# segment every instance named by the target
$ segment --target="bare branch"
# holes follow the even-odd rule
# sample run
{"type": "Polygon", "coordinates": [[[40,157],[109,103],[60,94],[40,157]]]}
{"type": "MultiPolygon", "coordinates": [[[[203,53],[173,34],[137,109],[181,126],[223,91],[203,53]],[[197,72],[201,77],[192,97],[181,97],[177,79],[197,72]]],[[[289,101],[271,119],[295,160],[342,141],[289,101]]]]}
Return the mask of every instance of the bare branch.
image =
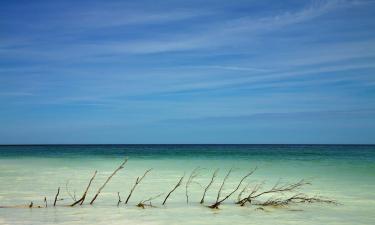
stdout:
{"type": "Polygon", "coordinates": [[[270,194],[279,193],[292,192],[297,190],[303,186],[310,184],[311,183],[304,181],[303,179],[296,183],[291,183],[281,184],[279,180],[271,189],[261,192],[259,192],[261,185],[257,185],[250,194],[246,197],[236,202],[236,204],[241,204],[239,205],[243,206],[248,202],[250,203],[255,199],[263,195],[270,194]]]}
{"type": "Polygon", "coordinates": [[[178,182],[174,187],[167,195],[162,204],[162,205],[166,205],[165,204],[167,200],[174,191],[181,185],[183,180],[185,176],[185,173],[179,180],[178,182]]]}
{"type": "Polygon", "coordinates": [[[118,201],[117,206],[118,208],[119,204],[123,201],[121,201],[121,197],[119,192],[117,192],[118,197],[118,201]]]}
{"type": "Polygon", "coordinates": [[[133,186],[125,202],[125,204],[127,204],[133,192],[137,186],[143,179],[152,169],[151,167],[150,169],[146,170],[142,177],[137,177],[137,178],[134,185],[133,186]]]}
{"type": "Polygon", "coordinates": [[[220,200],[219,200],[221,193],[221,191],[225,183],[225,182],[229,176],[232,170],[231,168],[228,172],[228,173],[224,179],[222,184],[219,190],[216,202],[210,206],[209,207],[209,208],[218,209],[219,205],[227,199],[239,189],[243,181],[248,177],[254,173],[257,168],[256,168],[250,172],[243,177],[240,181],[239,183],[234,190],[227,195],[223,198],[220,200]]]}
{"type": "Polygon", "coordinates": [[[84,192],[82,196],[79,200],[75,201],[75,202],[69,206],[73,206],[72,207],[78,204],[82,205],[85,200],[87,193],[91,185],[91,184],[95,177],[97,173],[97,171],[95,171],[92,177],[89,182],[89,183],[84,192]]]}
{"type": "Polygon", "coordinates": [[[317,196],[313,197],[309,197],[303,194],[297,194],[285,199],[279,198],[271,198],[264,202],[256,203],[256,205],[267,206],[280,207],[284,207],[294,203],[319,203],[336,204],[337,206],[337,202],[336,201],[317,196]]]}
{"type": "Polygon", "coordinates": [[[155,207],[152,205],[152,201],[158,198],[164,194],[165,193],[160,193],[162,194],[159,194],[155,196],[149,198],[145,200],[140,201],[137,205],[137,207],[140,207],[144,209],[148,206],[149,207],[155,207]]]}
{"type": "Polygon", "coordinates": [[[193,180],[198,176],[199,176],[200,171],[201,169],[200,167],[196,167],[191,173],[189,177],[187,183],[186,181],[185,190],[186,201],[187,205],[189,201],[189,197],[188,190],[189,186],[193,183],[196,183],[193,180]]]}
{"type": "Polygon", "coordinates": [[[219,169],[216,169],[213,174],[211,179],[209,183],[206,187],[203,194],[202,198],[200,202],[200,204],[203,204],[204,202],[205,197],[206,193],[214,181],[219,171],[219,169]]]}
{"type": "Polygon", "coordinates": [[[57,200],[58,202],[58,196],[60,192],[60,187],[58,187],[58,190],[55,196],[54,202],[53,206],[55,207],[56,205],[57,200]]]}
{"type": "Polygon", "coordinates": [[[90,203],[92,205],[99,195],[106,185],[115,174],[120,170],[124,168],[124,166],[128,160],[127,157],[122,164],[109,176],[103,185],[99,188],[97,192],[93,198],[90,203]]]}

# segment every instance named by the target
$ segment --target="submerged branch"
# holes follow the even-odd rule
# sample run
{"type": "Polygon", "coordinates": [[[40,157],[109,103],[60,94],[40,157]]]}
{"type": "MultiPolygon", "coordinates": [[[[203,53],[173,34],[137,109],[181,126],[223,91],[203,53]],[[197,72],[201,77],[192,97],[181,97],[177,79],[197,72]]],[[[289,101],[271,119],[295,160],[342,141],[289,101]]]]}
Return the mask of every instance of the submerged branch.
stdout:
{"type": "Polygon", "coordinates": [[[144,210],[147,206],[150,207],[155,207],[152,205],[152,201],[158,198],[164,194],[165,193],[160,193],[162,194],[159,194],[155,196],[149,198],[145,200],[140,201],[137,205],[137,207],[143,208],[144,210]]]}
{"type": "Polygon", "coordinates": [[[310,184],[310,183],[303,180],[303,179],[296,183],[291,183],[281,184],[279,180],[271,189],[265,191],[259,192],[259,189],[260,191],[262,185],[256,185],[250,194],[246,197],[236,202],[236,204],[243,206],[248,202],[248,203],[252,203],[253,200],[259,197],[267,194],[284,193],[292,192],[297,190],[303,186],[310,184]]]}
{"type": "Polygon", "coordinates": [[[99,188],[97,192],[93,198],[90,203],[90,205],[92,205],[99,195],[106,185],[115,174],[120,170],[124,168],[124,166],[128,160],[127,157],[122,164],[109,176],[103,185],[99,188]]]}
{"type": "Polygon", "coordinates": [[[69,206],[73,206],[72,207],[78,204],[82,205],[86,197],[88,191],[91,185],[91,184],[95,177],[97,173],[97,171],[95,171],[92,177],[89,182],[88,186],[86,188],[81,198],[80,199],[76,201],[72,204],[69,206]]]}
{"type": "Polygon", "coordinates": [[[191,184],[192,184],[194,179],[198,176],[199,176],[201,168],[200,167],[196,167],[191,173],[189,177],[187,183],[186,181],[185,190],[186,202],[188,205],[189,201],[189,196],[188,189],[191,184]]]}
{"type": "MultiPolygon", "coordinates": [[[[55,207],[58,200],[58,196],[60,192],[60,187],[58,187],[57,193],[56,193],[53,206],[55,207]]],[[[32,206],[32,203],[31,204],[32,206]]]]}
{"type": "Polygon", "coordinates": [[[125,202],[125,204],[127,204],[133,192],[137,186],[143,179],[152,169],[153,168],[146,170],[142,177],[137,177],[137,178],[134,185],[133,186],[125,202]]]}
{"type": "Polygon", "coordinates": [[[243,177],[240,181],[239,183],[234,190],[224,197],[225,198],[220,199],[221,192],[224,185],[232,170],[232,169],[229,170],[225,178],[224,179],[222,184],[218,192],[218,194],[217,199],[215,203],[209,206],[209,208],[218,209],[219,206],[233,194],[239,189],[243,181],[248,177],[254,173],[257,168],[256,168],[250,172],[243,177]]]}
{"type": "Polygon", "coordinates": [[[183,180],[185,176],[185,173],[179,180],[178,182],[174,187],[167,195],[162,204],[162,205],[166,205],[165,204],[167,200],[174,191],[181,185],[183,180]]]}
{"type": "Polygon", "coordinates": [[[219,171],[219,169],[216,169],[213,174],[209,183],[204,190],[204,192],[202,198],[200,202],[200,204],[203,204],[204,202],[204,198],[205,200],[206,193],[214,181],[219,171]]]}

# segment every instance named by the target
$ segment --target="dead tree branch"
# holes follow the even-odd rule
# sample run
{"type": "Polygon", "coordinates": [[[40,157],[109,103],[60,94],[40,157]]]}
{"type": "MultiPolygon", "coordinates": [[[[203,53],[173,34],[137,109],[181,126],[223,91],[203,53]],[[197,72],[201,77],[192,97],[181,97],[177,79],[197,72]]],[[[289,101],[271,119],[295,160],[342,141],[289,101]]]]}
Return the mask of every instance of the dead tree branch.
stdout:
{"type": "Polygon", "coordinates": [[[152,205],[152,201],[158,198],[164,194],[165,193],[160,193],[162,194],[159,194],[155,196],[149,198],[145,200],[140,201],[137,205],[137,207],[143,208],[144,210],[147,206],[150,207],[155,207],[152,205]]]}
{"type": "Polygon", "coordinates": [[[106,185],[115,174],[120,170],[124,168],[124,166],[128,160],[127,157],[122,164],[109,176],[103,185],[99,188],[97,192],[93,198],[90,203],[90,205],[92,205],[99,195],[106,185]]]}
{"type": "Polygon", "coordinates": [[[200,202],[200,204],[203,204],[204,202],[204,198],[205,200],[206,193],[214,181],[219,171],[219,169],[216,169],[213,174],[211,179],[209,183],[204,190],[204,192],[202,198],[200,202]]]}
{"type": "Polygon", "coordinates": [[[188,189],[191,184],[195,182],[193,180],[198,176],[199,176],[201,168],[200,167],[196,167],[191,173],[189,177],[187,183],[186,181],[185,190],[186,202],[188,205],[189,201],[189,196],[188,189]]]}
{"type": "Polygon", "coordinates": [[[224,185],[232,170],[233,169],[230,169],[225,177],[221,186],[218,192],[217,198],[215,203],[209,206],[209,208],[215,209],[219,209],[218,208],[222,202],[223,203],[226,200],[239,189],[243,181],[248,177],[254,173],[257,168],[256,168],[250,172],[243,177],[240,181],[239,183],[234,190],[224,197],[225,198],[220,199],[221,192],[224,185]]]}
{"type": "Polygon", "coordinates": [[[282,193],[292,192],[297,190],[303,186],[310,184],[311,183],[304,181],[303,179],[296,183],[291,183],[281,184],[279,180],[271,189],[261,192],[258,191],[260,190],[262,185],[256,185],[250,194],[246,197],[236,202],[236,204],[243,206],[248,202],[250,203],[255,199],[263,195],[269,194],[282,193]]]}
{"type": "Polygon", "coordinates": [[[174,187],[167,195],[162,204],[162,205],[166,205],[165,204],[167,200],[174,191],[181,185],[183,180],[185,176],[185,173],[179,180],[178,182],[174,187]]]}
{"type": "Polygon", "coordinates": [[[85,200],[87,193],[91,185],[91,184],[95,177],[97,173],[97,171],[95,171],[92,177],[89,182],[88,186],[87,186],[85,191],[84,192],[82,196],[79,200],[75,201],[73,204],[69,205],[72,206],[72,207],[78,204],[82,205],[85,200]]]}
{"type": "Polygon", "coordinates": [[[134,185],[133,186],[125,202],[125,204],[127,204],[133,192],[137,186],[143,179],[152,169],[153,168],[146,170],[142,177],[137,177],[137,178],[134,185]]]}
{"type": "Polygon", "coordinates": [[[57,193],[56,193],[53,206],[55,207],[58,200],[58,196],[60,192],[60,187],[58,187],[57,193]]]}
{"type": "Polygon", "coordinates": [[[317,196],[313,197],[309,197],[303,194],[297,194],[285,199],[279,198],[271,198],[264,202],[258,203],[255,204],[257,205],[264,206],[283,207],[293,203],[319,203],[336,204],[337,206],[337,202],[336,201],[317,196]]]}

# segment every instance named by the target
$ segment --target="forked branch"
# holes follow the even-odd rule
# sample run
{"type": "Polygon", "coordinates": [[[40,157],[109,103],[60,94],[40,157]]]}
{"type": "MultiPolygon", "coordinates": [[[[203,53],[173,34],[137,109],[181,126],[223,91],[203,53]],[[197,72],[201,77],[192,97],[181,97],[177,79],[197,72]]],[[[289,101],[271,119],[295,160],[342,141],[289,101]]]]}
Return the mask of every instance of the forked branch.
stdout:
{"type": "Polygon", "coordinates": [[[75,201],[75,202],[69,206],[73,206],[72,207],[78,204],[82,205],[85,200],[87,193],[91,185],[91,184],[95,177],[97,173],[97,171],[95,171],[93,175],[88,184],[88,185],[85,190],[82,196],[79,200],[75,201]]]}
{"type": "Polygon", "coordinates": [[[310,183],[303,180],[303,179],[296,183],[291,183],[281,184],[279,180],[271,189],[264,191],[260,192],[259,190],[261,189],[262,185],[263,184],[259,184],[255,186],[248,196],[236,202],[236,204],[243,206],[248,202],[248,203],[252,203],[253,200],[259,197],[267,194],[284,193],[292,192],[297,190],[303,186],[310,184],[310,183]]]}
{"type": "Polygon", "coordinates": [[[125,202],[125,204],[127,204],[132,194],[137,186],[143,179],[152,169],[147,169],[149,170],[146,170],[142,177],[137,177],[137,178],[127,198],[125,202]]]}

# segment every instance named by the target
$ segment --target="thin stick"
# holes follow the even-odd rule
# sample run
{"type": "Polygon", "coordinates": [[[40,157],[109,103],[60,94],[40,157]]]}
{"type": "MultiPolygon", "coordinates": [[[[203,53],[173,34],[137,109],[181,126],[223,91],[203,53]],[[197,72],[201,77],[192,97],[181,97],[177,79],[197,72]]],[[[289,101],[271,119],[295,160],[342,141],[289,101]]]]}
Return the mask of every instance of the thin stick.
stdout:
{"type": "Polygon", "coordinates": [[[127,157],[122,164],[109,176],[103,185],[99,188],[97,192],[93,198],[90,203],[92,205],[96,199],[99,195],[102,190],[103,190],[106,185],[115,174],[120,170],[124,168],[124,166],[128,160],[127,157]]]}
{"type": "Polygon", "coordinates": [[[230,175],[232,171],[232,167],[228,172],[227,174],[223,180],[223,181],[220,187],[217,195],[216,202],[218,202],[221,194],[222,189],[226,181],[230,175]]]}
{"type": "Polygon", "coordinates": [[[185,173],[179,180],[178,182],[174,187],[167,195],[162,204],[162,205],[166,205],[165,204],[167,200],[174,191],[181,185],[183,180],[185,176],[185,173]]]}
{"type": "Polygon", "coordinates": [[[60,187],[58,187],[58,190],[55,196],[54,202],[53,206],[55,207],[56,205],[57,199],[58,201],[58,196],[60,192],[60,187]]]}
{"type": "Polygon", "coordinates": [[[152,169],[153,168],[146,170],[142,177],[137,177],[137,178],[134,185],[133,186],[125,202],[125,204],[127,204],[133,192],[137,186],[143,179],[152,169]]]}
{"type": "Polygon", "coordinates": [[[191,173],[188,179],[188,180],[185,185],[185,190],[186,202],[188,205],[189,201],[189,196],[188,189],[191,184],[192,184],[194,179],[198,176],[199,176],[200,171],[200,167],[196,167],[191,173]]]}
{"type": "Polygon", "coordinates": [[[158,198],[164,194],[162,193],[160,194],[159,194],[155,196],[149,198],[145,200],[140,201],[137,205],[137,207],[141,207],[141,208],[145,209],[146,206],[153,207],[153,206],[151,201],[156,200],[154,199],[158,198]],[[148,202],[150,203],[147,203],[148,202]]]}
{"type": "Polygon", "coordinates": [[[200,202],[200,204],[203,204],[204,202],[205,197],[206,193],[214,181],[216,177],[218,172],[219,172],[219,169],[216,169],[213,174],[211,180],[207,186],[206,187],[203,194],[202,198],[200,202]]]}
{"type": "Polygon", "coordinates": [[[89,182],[88,186],[87,186],[85,191],[80,199],[76,201],[72,204],[69,206],[73,206],[72,207],[78,204],[82,205],[86,197],[88,191],[91,185],[91,184],[95,177],[97,173],[97,171],[95,171],[92,177],[89,182]]]}
{"type": "Polygon", "coordinates": [[[118,197],[118,201],[117,206],[118,208],[119,204],[123,201],[121,201],[121,197],[119,192],[117,192],[118,197]]]}
{"type": "Polygon", "coordinates": [[[65,185],[66,192],[67,192],[70,197],[74,202],[78,200],[76,200],[75,192],[74,190],[74,195],[71,194],[68,187],[69,183],[69,181],[68,179],[65,185]]]}

